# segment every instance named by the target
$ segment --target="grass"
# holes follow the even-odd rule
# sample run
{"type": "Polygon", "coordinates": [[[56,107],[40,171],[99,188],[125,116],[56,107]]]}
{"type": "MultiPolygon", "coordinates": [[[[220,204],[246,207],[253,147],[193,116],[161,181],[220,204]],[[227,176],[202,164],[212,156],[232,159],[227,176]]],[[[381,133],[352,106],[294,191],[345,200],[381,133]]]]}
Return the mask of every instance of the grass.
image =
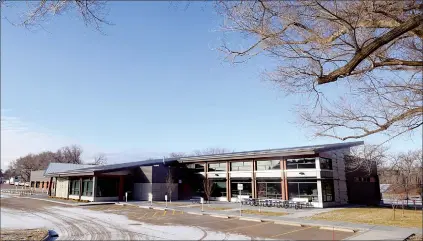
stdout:
{"type": "Polygon", "coordinates": [[[394,214],[393,209],[387,208],[369,208],[364,207],[362,208],[347,208],[328,212],[315,215],[309,218],[315,220],[340,221],[356,223],[360,223],[376,225],[382,225],[402,227],[411,227],[422,228],[422,210],[404,210],[404,216],[402,209],[396,209],[394,219],[394,214]]]}
{"type": "Polygon", "coordinates": [[[22,230],[2,230],[0,240],[36,240],[40,241],[44,239],[43,238],[47,236],[48,232],[47,230],[41,229],[24,229],[22,230]]]}
{"type": "Polygon", "coordinates": [[[242,213],[245,214],[257,215],[272,216],[282,216],[287,214],[288,213],[280,212],[264,211],[259,212],[258,210],[253,210],[245,209],[247,210],[242,210],[242,213]]]}

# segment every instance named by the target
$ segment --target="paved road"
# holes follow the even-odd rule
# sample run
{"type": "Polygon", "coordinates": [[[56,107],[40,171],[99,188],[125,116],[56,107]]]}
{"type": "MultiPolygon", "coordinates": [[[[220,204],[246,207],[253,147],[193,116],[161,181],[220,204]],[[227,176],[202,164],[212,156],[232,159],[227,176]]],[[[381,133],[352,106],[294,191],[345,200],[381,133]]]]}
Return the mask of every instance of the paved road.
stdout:
{"type": "Polygon", "coordinates": [[[259,223],[234,219],[224,219],[216,217],[192,215],[187,213],[168,211],[160,211],[140,208],[132,206],[104,205],[84,207],[70,207],[48,202],[22,198],[2,198],[1,204],[2,220],[2,228],[16,228],[19,223],[22,228],[33,228],[34,223],[40,226],[55,230],[59,235],[59,239],[68,240],[138,240],[165,239],[220,240],[263,239],[314,240],[339,240],[350,237],[353,233],[324,230],[313,227],[296,227],[265,222],[259,223]]]}

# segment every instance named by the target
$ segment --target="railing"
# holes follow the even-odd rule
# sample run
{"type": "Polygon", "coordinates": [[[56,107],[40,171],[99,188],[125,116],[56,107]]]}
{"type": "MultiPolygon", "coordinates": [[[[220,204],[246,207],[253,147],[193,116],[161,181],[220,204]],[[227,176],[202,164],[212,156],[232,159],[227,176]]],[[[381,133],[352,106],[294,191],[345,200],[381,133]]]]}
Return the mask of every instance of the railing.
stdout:
{"type": "Polygon", "coordinates": [[[303,201],[287,200],[275,199],[266,199],[248,198],[244,198],[246,199],[241,199],[241,203],[244,205],[257,206],[265,207],[269,207],[286,208],[284,209],[291,208],[300,209],[305,208],[309,208],[313,207],[312,203],[311,202],[303,201]]]}

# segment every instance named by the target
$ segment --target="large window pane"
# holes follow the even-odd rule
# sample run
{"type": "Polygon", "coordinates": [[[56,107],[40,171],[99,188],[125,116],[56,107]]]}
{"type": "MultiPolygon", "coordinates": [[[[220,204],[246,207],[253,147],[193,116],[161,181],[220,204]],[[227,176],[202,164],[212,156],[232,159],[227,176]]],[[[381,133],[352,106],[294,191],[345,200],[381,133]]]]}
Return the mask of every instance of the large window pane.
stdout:
{"type": "Polygon", "coordinates": [[[323,202],[330,202],[334,201],[334,187],[333,180],[322,180],[322,190],[323,202]]]}
{"type": "Polygon", "coordinates": [[[323,169],[332,170],[332,160],[327,158],[324,158],[320,157],[319,159],[320,165],[320,169],[323,169]]]}
{"type": "Polygon", "coordinates": [[[213,181],[213,188],[211,196],[214,197],[226,197],[226,180],[220,180],[218,181],[213,181]]]}
{"type": "Polygon", "coordinates": [[[118,191],[119,179],[114,177],[106,178],[99,177],[98,180],[96,187],[96,196],[99,197],[114,197],[118,196],[118,191]]]}
{"type": "Polygon", "coordinates": [[[80,190],[79,179],[71,179],[70,182],[70,190],[69,194],[72,195],[78,195],[80,194],[80,190]]]}
{"type": "Polygon", "coordinates": [[[243,185],[242,195],[249,195],[251,198],[252,192],[252,185],[251,181],[231,181],[231,197],[235,197],[234,198],[238,196],[240,192],[237,187],[239,183],[242,183],[243,185]]]}
{"type": "Polygon", "coordinates": [[[208,171],[211,172],[216,171],[220,171],[225,172],[226,170],[226,163],[224,162],[220,163],[211,163],[210,162],[208,171]]]}
{"type": "Polygon", "coordinates": [[[252,171],[252,161],[244,161],[242,162],[232,162],[230,163],[231,167],[231,171],[252,171]]]}
{"type": "Polygon", "coordinates": [[[82,195],[85,196],[92,196],[93,185],[93,181],[92,178],[85,178],[87,179],[83,179],[83,190],[82,195]]]}
{"type": "Polygon", "coordinates": [[[287,169],[316,169],[315,158],[304,158],[302,159],[288,159],[287,162],[287,169]]]}
{"type": "Polygon", "coordinates": [[[281,197],[281,182],[270,182],[258,181],[257,184],[257,190],[258,196],[259,198],[263,198],[280,199],[281,197]]]}
{"type": "Polygon", "coordinates": [[[280,170],[280,160],[266,160],[264,161],[257,161],[257,170],[280,170]]]}
{"type": "Polygon", "coordinates": [[[301,180],[299,181],[288,181],[288,189],[289,199],[298,198],[307,198],[309,201],[318,202],[317,180],[301,180]]]}

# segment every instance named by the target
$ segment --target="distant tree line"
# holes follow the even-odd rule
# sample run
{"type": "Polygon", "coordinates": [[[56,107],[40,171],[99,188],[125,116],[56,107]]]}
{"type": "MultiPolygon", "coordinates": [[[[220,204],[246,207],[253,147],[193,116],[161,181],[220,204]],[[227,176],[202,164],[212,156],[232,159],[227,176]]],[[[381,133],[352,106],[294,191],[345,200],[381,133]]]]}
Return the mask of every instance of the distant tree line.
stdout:
{"type": "MultiPolygon", "coordinates": [[[[81,158],[83,150],[80,146],[74,145],[66,146],[59,149],[55,152],[50,151],[46,151],[36,154],[31,153],[25,156],[18,158],[10,163],[7,170],[4,173],[4,177],[8,178],[16,176],[21,176],[23,182],[29,181],[31,171],[40,170],[46,169],[51,162],[60,163],[85,164],[81,158]]],[[[91,163],[85,163],[86,164],[101,165],[106,163],[106,158],[104,154],[98,154],[91,163]]]]}

